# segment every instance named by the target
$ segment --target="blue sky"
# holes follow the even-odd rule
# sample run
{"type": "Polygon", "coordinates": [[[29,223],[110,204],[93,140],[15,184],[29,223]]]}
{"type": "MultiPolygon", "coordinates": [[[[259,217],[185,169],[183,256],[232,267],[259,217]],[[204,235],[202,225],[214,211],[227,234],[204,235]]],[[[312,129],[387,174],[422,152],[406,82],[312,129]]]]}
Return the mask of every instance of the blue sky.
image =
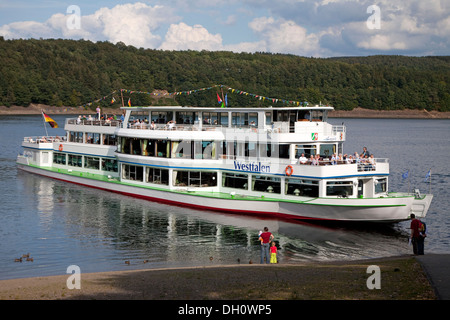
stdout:
{"type": "Polygon", "coordinates": [[[279,0],[200,0],[196,1],[182,0],[143,0],[139,1],[125,0],[101,1],[0,0],[0,35],[7,39],[50,38],[85,39],[93,41],[121,42],[138,47],[168,50],[224,50],[236,52],[265,52],[294,54],[301,56],[325,57],[338,56],[362,56],[378,54],[393,54],[418,56],[429,55],[450,55],[450,0],[444,0],[279,0]],[[73,15],[75,11],[66,10],[72,5],[76,5],[80,12],[79,19],[73,15]],[[80,22],[74,27],[68,28],[67,20],[80,22]]]}

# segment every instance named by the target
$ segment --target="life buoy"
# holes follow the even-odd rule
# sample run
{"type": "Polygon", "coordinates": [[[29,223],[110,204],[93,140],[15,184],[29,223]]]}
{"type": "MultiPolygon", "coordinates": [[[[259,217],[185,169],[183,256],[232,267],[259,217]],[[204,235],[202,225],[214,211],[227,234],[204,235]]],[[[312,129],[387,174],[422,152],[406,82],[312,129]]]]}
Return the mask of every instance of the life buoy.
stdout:
{"type": "Polygon", "coordinates": [[[61,143],[59,146],[59,151],[63,151],[63,146],[61,143]]]}
{"type": "Polygon", "coordinates": [[[285,170],[285,172],[287,176],[291,176],[293,173],[293,169],[292,165],[288,165],[285,170]]]}

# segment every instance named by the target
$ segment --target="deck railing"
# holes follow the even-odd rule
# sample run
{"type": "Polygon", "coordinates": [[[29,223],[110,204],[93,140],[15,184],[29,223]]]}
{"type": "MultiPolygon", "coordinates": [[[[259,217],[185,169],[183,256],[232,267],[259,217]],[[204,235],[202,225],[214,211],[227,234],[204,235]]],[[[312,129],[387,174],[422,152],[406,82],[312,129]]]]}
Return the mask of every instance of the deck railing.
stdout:
{"type": "Polygon", "coordinates": [[[34,144],[45,143],[61,142],[65,142],[66,141],[66,137],[65,136],[59,137],[61,136],[35,136],[31,137],[24,137],[23,142],[34,144]]]}
{"type": "MultiPolygon", "coordinates": [[[[169,123],[165,124],[144,122],[131,122],[124,123],[120,120],[103,120],[91,119],[93,120],[74,118],[66,119],[66,124],[77,125],[97,126],[118,127],[130,129],[145,130],[181,131],[222,131],[226,130],[230,133],[232,131],[242,133],[248,132],[255,133],[290,133],[289,122],[275,122],[271,125],[257,126],[249,124],[250,125],[233,125],[229,128],[227,125],[215,124],[185,124],[169,123]]],[[[345,133],[345,126],[332,126],[331,130],[326,130],[325,134],[336,136],[341,133],[345,133]]],[[[309,129],[305,128],[309,133],[309,129]]],[[[298,134],[302,132],[294,132],[298,134]]]]}

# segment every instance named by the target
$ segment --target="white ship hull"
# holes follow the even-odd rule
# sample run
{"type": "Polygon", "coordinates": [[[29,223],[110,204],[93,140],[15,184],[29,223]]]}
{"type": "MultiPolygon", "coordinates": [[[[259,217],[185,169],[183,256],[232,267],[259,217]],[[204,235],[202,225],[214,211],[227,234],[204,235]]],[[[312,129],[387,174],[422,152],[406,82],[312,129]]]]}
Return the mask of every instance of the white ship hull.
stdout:
{"type": "Polygon", "coordinates": [[[354,222],[382,222],[393,223],[409,219],[410,213],[416,213],[417,217],[422,217],[423,213],[427,211],[432,199],[432,195],[424,195],[422,199],[415,199],[414,195],[400,194],[391,197],[368,199],[349,199],[343,198],[335,199],[313,198],[302,201],[285,201],[268,197],[262,198],[225,194],[216,192],[197,194],[193,192],[162,190],[137,186],[121,183],[115,180],[103,181],[77,175],[61,173],[51,170],[28,165],[18,161],[18,168],[22,170],[58,180],[147,200],[175,205],[215,211],[263,216],[307,220],[354,222]],[[418,206],[426,211],[413,211],[414,206],[418,206]]]}

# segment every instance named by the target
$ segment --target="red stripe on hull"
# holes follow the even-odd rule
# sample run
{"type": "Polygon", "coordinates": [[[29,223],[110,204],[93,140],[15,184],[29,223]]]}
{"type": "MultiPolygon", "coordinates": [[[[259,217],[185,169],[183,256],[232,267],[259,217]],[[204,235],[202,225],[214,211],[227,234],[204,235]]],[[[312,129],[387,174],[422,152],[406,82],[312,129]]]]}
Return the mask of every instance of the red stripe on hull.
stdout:
{"type": "Polygon", "coordinates": [[[294,216],[277,212],[268,212],[258,211],[240,210],[224,208],[220,208],[200,205],[165,199],[156,197],[146,196],[134,193],[115,190],[91,185],[77,182],[61,178],[53,177],[40,173],[20,168],[27,172],[32,173],[49,178],[56,180],[74,184],[99,190],[111,192],[127,196],[160,203],[179,206],[180,207],[186,207],[203,210],[236,214],[242,214],[268,218],[277,218],[277,217],[290,220],[304,220],[327,221],[337,221],[339,220],[318,218],[299,216],[294,216]]]}

